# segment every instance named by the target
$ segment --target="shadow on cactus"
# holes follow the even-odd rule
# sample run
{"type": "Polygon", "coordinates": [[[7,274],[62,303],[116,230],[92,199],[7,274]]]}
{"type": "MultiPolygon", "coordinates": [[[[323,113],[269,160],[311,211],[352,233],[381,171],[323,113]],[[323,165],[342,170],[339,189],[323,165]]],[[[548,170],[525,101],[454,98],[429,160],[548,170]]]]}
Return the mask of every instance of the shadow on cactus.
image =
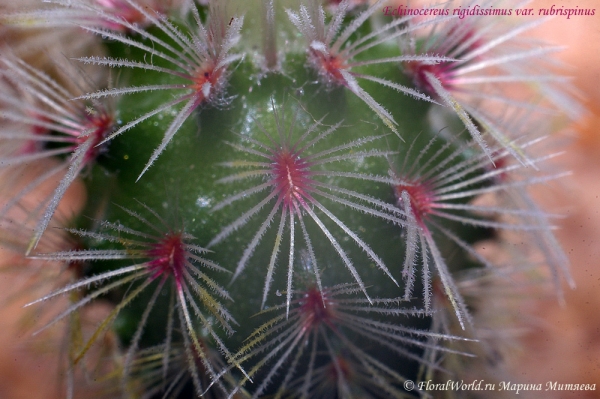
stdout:
{"type": "MultiPolygon", "coordinates": [[[[435,333],[406,326],[406,319],[399,322],[396,319],[422,316],[427,313],[420,310],[404,308],[399,299],[382,299],[370,300],[352,298],[361,289],[355,284],[343,284],[321,289],[314,284],[293,293],[292,309],[274,317],[257,328],[236,355],[236,359],[241,362],[259,357],[254,366],[247,372],[253,377],[263,366],[267,369],[260,377],[261,384],[255,388],[253,398],[257,398],[268,391],[269,385],[276,385],[269,396],[310,398],[325,394],[322,390],[328,391],[329,397],[352,397],[356,395],[363,397],[387,397],[400,398],[408,396],[400,386],[407,380],[400,372],[404,367],[400,364],[410,361],[424,362],[418,351],[424,348],[468,356],[466,352],[454,352],[436,341],[464,339],[460,337],[435,333]],[[385,356],[373,356],[378,350],[388,352],[385,356]],[[424,338],[431,338],[433,342],[426,342],[424,338]],[[277,383],[273,383],[274,377],[279,377],[277,383]]],[[[267,309],[263,314],[281,311],[289,306],[287,303],[267,309]]],[[[432,368],[437,369],[436,364],[428,364],[432,368]]]]}

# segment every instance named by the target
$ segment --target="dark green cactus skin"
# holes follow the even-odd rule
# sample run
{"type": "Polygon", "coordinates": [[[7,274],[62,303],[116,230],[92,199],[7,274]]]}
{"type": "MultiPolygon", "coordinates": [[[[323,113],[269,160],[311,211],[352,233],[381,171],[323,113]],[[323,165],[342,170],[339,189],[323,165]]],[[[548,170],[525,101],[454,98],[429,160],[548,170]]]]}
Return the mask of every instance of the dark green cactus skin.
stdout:
{"type": "MultiPolygon", "coordinates": [[[[259,200],[241,201],[217,212],[211,212],[211,207],[228,196],[248,187],[246,182],[232,184],[215,182],[233,173],[230,168],[222,167],[221,163],[245,158],[225,142],[246,145],[239,135],[246,135],[264,141],[264,136],[256,125],[257,120],[268,132],[276,132],[273,105],[290,121],[298,113],[295,137],[299,137],[315,119],[328,126],[343,121],[343,125],[311,151],[332,147],[373,135],[383,136],[363,148],[397,152],[389,157],[370,157],[361,162],[342,161],[327,166],[335,170],[387,176],[390,162],[401,163],[409,150],[416,155],[438,132],[432,130],[429,115],[435,106],[374,84],[365,83],[364,89],[393,114],[399,125],[399,140],[362,101],[343,87],[329,88],[318,82],[318,76],[307,67],[305,54],[286,54],[282,73],[262,73],[247,59],[236,64],[227,87],[227,95],[233,97],[228,105],[220,107],[204,107],[185,123],[165,151],[140,180],[135,182],[150,153],[159,143],[171,119],[170,115],[161,115],[138,125],[109,143],[109,151],[100,158],[87,182],[92,199],[83,215],[101,215],[102,219],[116,221],[135,229],[144,229],[140,222],[114,204],[143,213],[140,202],[157,211],[170,222],[196,237],[196,244],[204,246],[227,224],[259,200]]],[[[365,282],[370,296],[374,298],[394,298],[403,296],[401,269],[405,251],[402,227],[331,203],[325,205],[364,239],[384,261],[401,285],[397,286],[355,245],[343,244],[365,282]]],[[[228,289],[235,301],[225,304],[239,324],[234,335],[225,339],[229,348],[235,351],[262,321],[251,316],[259,312],[266,269],[276,228],[270,228],[249,264],[236,281],[228,285],[230,277],[218,272],[211,276],[228,289]]],[[[268,205],[245,226],[223,242],[214,247],[208,257],[233,272],[245,247],[269,210],[268,205]]],[[[321,232],[313,226],[308,226],[325,285],[352,283],[353,279],[321,232]]],[[[129,121],[164,102],[164,94],[150,92],[132,95],[120,100],[117,105],[119,121],[129,121]]],[[[149,296],[148,292],[122,311],[115,323],[115,329],[125,344],[131,339],[149,296]]],[[[339,186],[392,203],[396,202],[392,186],[346,178],[339,186]]],[[[168,297],[148,322],[141,346],[159,345],[164,339],[164,321],[167,313],[168,297]]],[[[129,85],[172,83],[171,77],[150,71],[132,73],[125,70],[119,78],[129,85]]],[[[285,290],[286,264],[285,255],[280,255],[273,285],[267,301],[267,307],[282,302],[277,293],[285,290]]],[[[410,86],[398,65],[383,64],[369,67],[371,74],[410,86]]],[[[440,244],[446,253],[452,254],[452,270],[458,270],[477,266],[450,242],[440,244]]],[[[450,223],[468,243],[489,236],[489,230],[450,223]]],[[[107,45],[113,57],[143,58],[139,51],[110,41],[107,45]]],[[[300,256],[296,256],[294,288],[303,289],[311,282],[311,276],[302,269],[300,256]]],[[[363,57],[381,58],[395,53],[392,47],[379,47],[364,53],[363,57]]],[[[105,269],[119,268],[119,262],[93,262],[90,272],[96,274],[105,269]]],[[[411,371],[400,365],[395,366],[408,377],[415,377],[417,364],[407,361],[411,371]]],[[[407,325],[426,327],[429,322],[425,319],[407,320],[407,325]]],[[[413,305],[420,306],[418,298],[421,286],[417,283],[413,305]]],[[[111,244],[85,243],[97,249],[111,244]]],[[[89,218],[81,218],[81,226],[90,225],[89,218]]],[[[288,251],[289,243],[283,240],[282,252],[288,251]]],[[[116,301],[124,292],[113,292],[112,296],[116,301]]],[[[383,360],[388,356],[383,353],[375,354],[383,360]]],[[[439,148],[444,143],[441,139],[433,148],[439,148]]]]}

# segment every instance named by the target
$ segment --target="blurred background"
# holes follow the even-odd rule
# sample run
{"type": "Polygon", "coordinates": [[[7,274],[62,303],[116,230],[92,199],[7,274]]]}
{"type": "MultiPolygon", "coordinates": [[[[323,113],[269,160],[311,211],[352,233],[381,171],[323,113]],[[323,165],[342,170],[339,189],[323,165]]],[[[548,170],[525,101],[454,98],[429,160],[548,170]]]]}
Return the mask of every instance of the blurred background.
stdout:
{"type": "Polygon", "coordinates": [[[597,384],[596,392],[539,392],[537,397],[552,398],[600,398],[600,2],[593,0],[566,0],[560,1],[538,0],[532,3],[536,9],[553,5],[571,8],[595,8],[595,16],[574,18],[556,17],[538,29],[534,34],[550,42],[563,45],[567,48],[557,56],[571,67],[574,84],[582,91],[589,114],[564,132],[565,152],[558,161],[564,169],[572,171],[572,175],[562,180],[559,189],[552,190],[552,195],[539,196],[538,200],[544,204],[545,209],[565,215],[556,234],[571,262],[571,270],[577,285],[576,290],[565,290],[566,306],[559,306],[555,298],[540,299],[534,305],[534,313],[543,321],[523,338],[524,349],[515,365],[515,370],[522,380],[540,383],[552,382],[597,384]]]}
{"type": "MultiPolygon", "coordinates": [[[[566,18],[557,16],[531,33],[551,43],[561,44],[567,47],[557,56],[571,67],[569,73],[582,94],[588,112],[586,116],[562,131],[557,139],[565,153],[556,161],[559,168],[572,171],[572,175],[549,188],[544,187],[537,197],[545,209],[566,216],[558,221],[559,229],[555,232],[571,261],[571,269],[578,288],[572,291],[564,286],[566,305],[560,306],[555,296],[541,296],[522,306],[524,310],[536,317],[527,332],[519,337],[523,346],[514,360],[513,369],[520,381],[544,384],[548,382],[597,384],[596,392],[538,392],[530,397],[557,398],[600,398],[600,0],[535,0],[530,7],[537,9],[554,5],[572,8],[595,8],[595,16],[566,18]]],[[[35,299],[44,291],[44,285],[36,285],[38,289],[7,299],[2,295],[0,306],[0,399],[47,399],[59,397],[55,382],[65,376],[58,366],[60,360],[57,356],[60,340],[49,335],[46,342],[54,342],[49,346],[36,343],[23,323],[23,304],[35,299]]],[[[72,189],[60,206],[65,214],[77,209],[85,196],[80,185],[72,189]]],[[[12,292],[19,274],[11,272],[0,272],[0,293],[12,292]]],[[[0,268],[20,263],[18,257],[7,247],[0,243],[0,268]]],[[[108,311],[99,305],[89,316],[93,324],[94,314],[108,311]]],[[[14,37],[4,35],[3,41],[10,45],[14,37]]],[[[1,0],[0,5],[9,4],[9,0],[1,0]]],[[[527,397],[527,393],[521,393],[518,397],[527,397]]],[[[42,273],[36,278],[44,279],[42,273]]]]}

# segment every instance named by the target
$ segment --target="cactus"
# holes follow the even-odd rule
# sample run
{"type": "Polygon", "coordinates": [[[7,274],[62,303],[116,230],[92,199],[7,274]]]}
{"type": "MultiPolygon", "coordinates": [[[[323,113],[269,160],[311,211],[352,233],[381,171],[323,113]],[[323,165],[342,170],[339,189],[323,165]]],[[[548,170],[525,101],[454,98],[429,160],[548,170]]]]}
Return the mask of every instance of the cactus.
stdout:
{"type": "MultiPolygon", "coordinates": [[[[1,174],[6,195],[1,204],[2,232],[31,260],[68,263],[70,281],[57,280],[55,288],[26,306],[32,310],[67,294],[69,304],[46,316],[37,333],[67,323],[66,396],[77,396],[77,373],[90,373],[90,358],[105,365],[95,378],[108,381],[108,397],[399,397],[428,396],[411,384],[456,376],[497,376],[509,372],[497,358],[508,335],[501,331],[515,320],[509,301],[550,281],[559,298],[564,280],[573,287],[566,257],[552,234],[552,215],[542,211],[529,196],[528,188],[564,176],[546,166],[556,154],[547,143],[560,120],[580,114],[579,106],[550,56],[559,49],[526,39],[524,34],[545,20],[483,15],[453,15],[453,10],[476,5],[468,0],[419,8],[421,15],[403,15],[397,5],[357,1],[221,2],[129,0],[54,0],[2,14],[3,24],[28,34],[26,44],[3,49],[0,59],[1,174]],[[89,196],[80,217],[69,218],[57,211],[71,185],[83,179],[89,196]],[[108,301],[113,310],[89,332],[82,331],[81,312],[95,301],[108,301]],[[108,360],[93,354],[106,334],[116,336],[123,347],[108,360]],[[34,65],[29,50],[54,38],[62,45],[46,50],[47,62],[34,65]],[[502,259],[488,257],[476,248],[479,242],[490,239],[504,252],[502,259]],[[506,231],[530,242],[526,253],[514,253],[506,231]],[[494,302],[495,317],[491,323],[487,308],[494,302]],[[481,331],[497,329],[495,338],[481,331]]],[[[483,8],[519,7],[515,1],[486,1],[483,8]]]]}

